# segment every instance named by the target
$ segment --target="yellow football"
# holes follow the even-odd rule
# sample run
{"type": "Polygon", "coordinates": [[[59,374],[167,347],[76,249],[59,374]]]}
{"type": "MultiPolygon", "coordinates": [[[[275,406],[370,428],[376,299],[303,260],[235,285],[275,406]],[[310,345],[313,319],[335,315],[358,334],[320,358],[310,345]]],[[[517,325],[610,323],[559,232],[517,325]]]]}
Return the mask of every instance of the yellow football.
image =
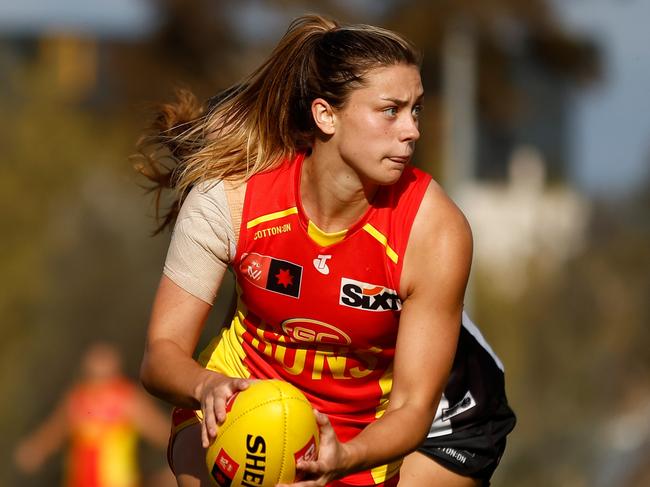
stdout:
{"type": "Polygon", "coordinates": [[[319,443],[319,431],[311,404],[300,390],[286,382],[278,380],[262,380],[252,383],[249,388],[233,395],[228,402],[226,419],[219,429],[217,437],[206,452],[206,463],[212,482],[221,487],[273,487],[278,483],[293,482],[296,478],[296,463],[300,458],[311,459],[316,457],[319,443]]]}

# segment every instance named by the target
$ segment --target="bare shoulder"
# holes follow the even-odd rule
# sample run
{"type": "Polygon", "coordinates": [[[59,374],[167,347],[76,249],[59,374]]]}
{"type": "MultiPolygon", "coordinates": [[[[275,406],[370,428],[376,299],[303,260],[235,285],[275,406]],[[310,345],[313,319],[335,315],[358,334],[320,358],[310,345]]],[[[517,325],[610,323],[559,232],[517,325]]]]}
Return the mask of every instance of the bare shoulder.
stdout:
{"type": "Polygon", "coordinates": [[[409,295],[418,281],[431,282],[431,279],[441,279],[440,285],[451,284],[447,279],[459,283],[466,282],[471,264],[473,248],[472,232],[468,221],[463,213],[438,183],[432,180],[426,191],[414,221],[405,258],[403,278],[404,289],[409,295]]]}
{"type": "Polygon", "coordinates": [[[421,229],[431,236],[429,232],[433,231],[439,237],[443,236],[447,238],[456,236],[462,239],[467,238],[471,239],[471,228],[465,216],[461,210],[436,181],[432,180],[427,188],[414,223],[414,230],[421,229]]]}

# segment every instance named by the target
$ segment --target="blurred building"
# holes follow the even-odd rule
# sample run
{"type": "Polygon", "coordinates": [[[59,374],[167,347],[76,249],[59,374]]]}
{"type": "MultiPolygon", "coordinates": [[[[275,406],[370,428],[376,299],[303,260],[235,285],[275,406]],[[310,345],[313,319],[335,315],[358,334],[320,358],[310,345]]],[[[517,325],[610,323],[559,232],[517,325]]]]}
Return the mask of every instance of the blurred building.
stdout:
{"type": "Polygon", "coordinates": [[[549,186],[546,176],[546,164],[539,150],[531,146],[522,146],[515,149],[509,158],[508,178],[500,182],[469,181],[459,186],[456,200],[465,213],[472,227],[475,244],[475,261],[478,269],[485,271],[495,290],[510,298],[516,298],[525,292],[530,273],[552,275],[561,269],[563,264],[576,255],[584,248],[591,210],[590,202],[569,185],[556,183],[549,186]]]}
{"type": "Polygon", "coordinates": [[[516,110],[517,114],[514,119],[498,122],[480,116],[477,120],[476,177],[482,180],[495,181],[505,181],[509,178],[511,154],[520,146],[526,145],[535,147],[543,157],[547,179],[555,181],[566,180],[570,173],[568,167],[570,163],[569,122],[574,82],[545,67],[521,46],[521,49],[513,48],[509,62],[517,99],[502,99],[503,105],[515,105],[509,110],[516,110]]]}
{"type": "MultiPolygon", "coordinates": [[[[138,43],[155,28],[155,14],[152,4],[135,0],[118,0],[105,5],[92,2],[40,2],[33,0],[26,0],[20,4],[0,3],[0,70],[4,79],[2,94],[7,99],[12,93],[12,83],[20,83],[25,79],[18,79],[18,73],[29,71],[25,78],[47,80],[46,86],[50,96],[73,102],[83,102],[93,98],[103,89],[110,46],[115,43],[138,43]]],[[[43,88],[39,85],[35,90],[43,88]]]]}
{"type": "Polygon", "coordinates": [[[573,36],[562,30],[547,2],[536,0],[529,2],[513,2],[507,6],[497,1],[481,5],[461,2],[445,9],[437,5],[415,2],[433,18],[444,12],[448,18],[439,22],[433,38],[438,35],[440,78],[443,113],[441,182],[463,209],[474,231],[476,267],[485,272],[493,289],[513,299],[522,295],[532,274],[553,275],[568,260],[582,250],[589,222],[590,204],[571,184],[569,119],[572,98],[583,83],[596,79],[600,73],[597,49],[591,40],[573,36]]]}

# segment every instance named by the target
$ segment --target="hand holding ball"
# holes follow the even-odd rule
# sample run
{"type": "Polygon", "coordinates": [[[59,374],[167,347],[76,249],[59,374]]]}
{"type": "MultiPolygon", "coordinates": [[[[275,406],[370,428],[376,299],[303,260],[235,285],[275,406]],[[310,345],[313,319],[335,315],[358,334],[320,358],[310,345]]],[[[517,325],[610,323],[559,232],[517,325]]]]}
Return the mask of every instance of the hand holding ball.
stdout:
{"type": "Polygon", "coordinates": [[[302,392],[290,384],[279,380],[262,380],[251,384],[247,389],[232,396],[227,404],[225,421],[219,428],[217,437],[206,453],[206,465],[215,484],[221,487],[271,487],[279,483],[289,483],[296,480],[296,462],[301,459],[312,459],[316,457],[319,443],[319,430],[311,405],[302,392]]]}

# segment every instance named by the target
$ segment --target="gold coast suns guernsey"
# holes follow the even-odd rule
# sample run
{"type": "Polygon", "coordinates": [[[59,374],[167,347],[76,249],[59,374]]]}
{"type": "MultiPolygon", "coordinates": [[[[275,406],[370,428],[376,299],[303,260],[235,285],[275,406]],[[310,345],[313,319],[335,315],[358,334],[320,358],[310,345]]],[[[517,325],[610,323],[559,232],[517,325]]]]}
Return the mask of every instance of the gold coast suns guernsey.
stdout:
{"type": "MultiPolygon", "coordinates": [[[[348,441],[385,411],[392,383],[392,366],[401,307],[398,291],[404,256],[412,223],[430,179],[425,173],[407,166],[397,184],[380,187],[369,210],[355,225],[343,232],[324,234],[305,215],[299,196],[301,167],[304,154],[274,170],[253,176],[247,184],[237,251],[233,264],[237,280],[238,306],[232,324],[203,353],[201,359],[206,366],[231,376],[282,379],[297,385],[320,412],[327,413],[340,441],[348,441]]],[[[343,480],[353,485],[371,485],[382,482],[397,473],[399,463],[352,475],[343,480]]]]}
{"type": "Polygon", "coordinates": [[[135,386],[125,379],[117,378],[103,383],[78,385],[71,393],[68,404],[68,419],[71,429],[71,443],[67,458],[66,487],[135,487],[140,485],[139,471],[137,460],[137,432],[132,422],[131,412],[136,391],[135,386]]]}

